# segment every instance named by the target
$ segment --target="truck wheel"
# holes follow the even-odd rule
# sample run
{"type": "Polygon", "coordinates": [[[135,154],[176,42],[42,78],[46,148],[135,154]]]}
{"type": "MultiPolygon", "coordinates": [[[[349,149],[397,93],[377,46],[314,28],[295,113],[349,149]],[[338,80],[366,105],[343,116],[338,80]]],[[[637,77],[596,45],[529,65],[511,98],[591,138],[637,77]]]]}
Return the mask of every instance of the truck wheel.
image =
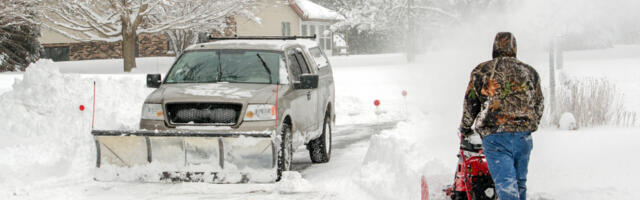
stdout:
{"type": "Polygon", "coordinates": [[[292,158],[293,156],[291,136],[291,126],[287,123],[283,123],[280,137],[281,137],[280,147],[278,152],[277,165],[277,176],[276,181],[280,181],[283,171],[289,171],[291,168],[292,158]]]}
{"type": "Polygon", "coordinates": [[[330,118],[328,113],[324,120],[322,134],[321,136],[315,139],[310,141],[307,146],[310,154],[310,157],[313,163],[324,163],[329,162],[331,153],[332,143],[331,138],[332,140],[332,132],[330,124],[330,118]]]}

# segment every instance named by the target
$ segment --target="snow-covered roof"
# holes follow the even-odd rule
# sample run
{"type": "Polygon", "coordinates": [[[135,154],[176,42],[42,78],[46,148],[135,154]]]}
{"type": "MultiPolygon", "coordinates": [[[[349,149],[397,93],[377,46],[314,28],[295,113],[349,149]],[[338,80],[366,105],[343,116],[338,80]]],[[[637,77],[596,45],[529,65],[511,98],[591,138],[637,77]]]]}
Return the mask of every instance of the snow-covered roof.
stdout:
{"type": "Polygon", "coordinates": [[[324,7],[313,2],[309,0],[292,0],[292,6],[296,12],[302,19],[307,21],[310,20],[336,21],[345,20],[344,16],[341,15],[335,11],[324,7]]]}
{"type": "Polygon", "coordinates": [[[289,46],[298,45],[308,48],[314,47],[318,45],[315,41],[306,39],[300,39],[296,40],[223,40],[193,45],[187,48],[186,50],[209,49],[252,49],[267,50],[282,51],[289,46]]]}

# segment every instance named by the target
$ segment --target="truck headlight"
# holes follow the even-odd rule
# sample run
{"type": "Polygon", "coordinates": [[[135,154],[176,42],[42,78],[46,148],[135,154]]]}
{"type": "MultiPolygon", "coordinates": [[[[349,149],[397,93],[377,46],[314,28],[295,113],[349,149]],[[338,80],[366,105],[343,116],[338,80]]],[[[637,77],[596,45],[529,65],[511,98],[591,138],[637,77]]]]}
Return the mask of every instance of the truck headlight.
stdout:
{"type": "Polygon", "coordinates": [[[152,120],[164,120],[163,116],[164,116],[163,110],[161,104],[144,104],[143,106],[141,119],[152,120]]]}
{"type": "Polygon", "coordinates": [[[276,116],[276,113],[275,106],[268,104],[249,104],[247,108],[244,118],[245,121],[252,121],[271,120],[275,120],[276,116]]]}

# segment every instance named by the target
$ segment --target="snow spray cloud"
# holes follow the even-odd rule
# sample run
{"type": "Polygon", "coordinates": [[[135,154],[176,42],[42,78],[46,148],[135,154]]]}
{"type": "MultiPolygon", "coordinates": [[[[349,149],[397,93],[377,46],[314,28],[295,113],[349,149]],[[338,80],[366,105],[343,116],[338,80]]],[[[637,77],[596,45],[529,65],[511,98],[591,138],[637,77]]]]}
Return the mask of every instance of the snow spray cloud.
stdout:
{"type": "Polygon", "coordinates": [[[567,50],[601,48],[606,48],[616,44],[623,44],[640,43],[640,13],[636,9],[640,7],[640,1],[632,0],[505,0],[481,0],[477,1],[451,0],[452,9],[456,11],[460,21],[439,31],[441,35],[426,45],[441,49],[449,49],[468,50],[476,52],[480,49],[484,50],[488,56],[495,33],[502,31],[509,31],[514,33],[518,39],[519,47],[525,51],[531,49],[546,50],[552,38],[560,39],[563,45],[567,50]]]}

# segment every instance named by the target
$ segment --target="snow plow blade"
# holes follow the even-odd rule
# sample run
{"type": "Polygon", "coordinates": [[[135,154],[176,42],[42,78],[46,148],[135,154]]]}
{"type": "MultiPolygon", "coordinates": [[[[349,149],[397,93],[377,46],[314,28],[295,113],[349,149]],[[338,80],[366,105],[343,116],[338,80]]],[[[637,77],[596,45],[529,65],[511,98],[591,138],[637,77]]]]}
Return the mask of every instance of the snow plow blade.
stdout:
{"type": "Polygon", "coordinates": [[[274,182],[276,178],[277,166],[276,168],[277,151],[272,131],[252,133],[222,133],[198,131],[174,130],[92,130],[95,141],[97,155],[95,179],[103,181],[186,182],[237,183],[255,182],[259,183],[274,182]]]}

